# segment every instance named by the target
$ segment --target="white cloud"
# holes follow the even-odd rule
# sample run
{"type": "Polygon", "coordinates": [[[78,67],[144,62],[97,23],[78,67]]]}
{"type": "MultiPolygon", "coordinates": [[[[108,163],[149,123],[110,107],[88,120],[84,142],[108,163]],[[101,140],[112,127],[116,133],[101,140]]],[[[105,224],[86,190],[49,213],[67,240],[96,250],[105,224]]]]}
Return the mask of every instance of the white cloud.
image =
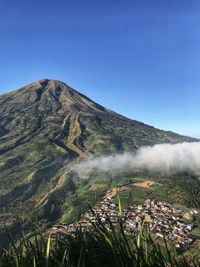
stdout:
{"type": "Polygon", "coordinates": [[[189,171],[196,174],[200,174],[200,142],[194,142],[190,143],[184,142],[185,143],[171,144],[160,144],[152,146],[148,146],[142,147],[135,152],[137,153],[128,153],[109,155],[110,156],[93,157],[76,165],[74,170],[80,173],[85,173],[91,170],[102,172],[107,172],[115,170],[138,170],[138,169],[164,173],[169,174],[178,172],[189,171]]]}

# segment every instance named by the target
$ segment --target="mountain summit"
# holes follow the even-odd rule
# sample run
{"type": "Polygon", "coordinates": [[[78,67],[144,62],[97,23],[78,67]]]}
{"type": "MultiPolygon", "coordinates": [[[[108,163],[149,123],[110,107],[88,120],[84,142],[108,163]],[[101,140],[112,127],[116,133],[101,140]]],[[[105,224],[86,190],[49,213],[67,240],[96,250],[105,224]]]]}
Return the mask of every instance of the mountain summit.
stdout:
{"type": "Polygon", "coordinates": [[[31,214],[37,211],[38,218],[50,220],[49,218],[60,218],[63,214],[64,210],[68,212],[71,208],[65,204],[70,191],[76,192],[77,184],[71,180],[70,166],[75,163],[92,155],[94,156],[116,152],[133,151],[144,145],[152,145],[160,143],[173,143],[187,141],[193,141],[193,139],[170,132],[163,131],[134,120],[129,119],[103,107],[68,86],[64,83],[59,81],[44,79],[33,83],[15,91],[0,95],[0,213],[12,214],[13,218],[19,218],[25,220],[31,218],[31,214]]]}
{"type": "Polygon", "coordinates": [[[40,80],[10,93],[0,95],[0,138],[1,142],[0,151],[1,168],[8,170],[5,166],[8,158],[16,156],[20,160],[8,161],[12,162],[14,167],[16,162],[20,162],[21,167],[27,160],[34,169],[38,164],[50,162],[56,158],[69,158],[84,157],[92,154],[96,155],[125,150],[132,151],[143,145],[152,145],[157,143],[189,141],[193,139],[168,132],[162,131],[146,125],[140,122],[128,119],[101,106],[79,93],[62,82],[58,81],[45,79],[46,80],[40,80]]]}

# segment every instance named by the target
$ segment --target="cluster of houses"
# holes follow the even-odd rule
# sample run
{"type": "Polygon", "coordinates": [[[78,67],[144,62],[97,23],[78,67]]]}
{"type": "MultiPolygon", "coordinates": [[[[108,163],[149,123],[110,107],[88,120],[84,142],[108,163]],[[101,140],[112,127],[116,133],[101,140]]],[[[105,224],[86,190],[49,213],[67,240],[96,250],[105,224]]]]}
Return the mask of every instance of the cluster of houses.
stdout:
{"type": "MultiPolygon", "coordinates": [[[[194,209],[192,209],[189,211],[175,205],[169,203],[163,202],[156,202],[152,200],[148,199],[141,205],[135,205],[129,206],[121,212],[121,216],[124,226],[124,230],[127,235],[135,235],[143,226],[143,228],[147,227],[151,233],[158,237],[163,238],[167,240],[171,240],[175,242],[176,247],[181,247],[187,244],[191,244],[193,241],[193,239],[189,233],[193,230],[194,226],[192,223],[186,223],[185,220],[190,218],[191,221],[197,215],[198,211],[194,209]]],[[[118,224],[119,216],[119,211],[117,205],[113,201],[111,197],[106,197],[99,202],[97,207],[93,208],[93,210],[87,212],[77,221],[73,223],[69,224],[58,224],[53,227],[50,232],[51,236],[55,236],[59,233],[73,234],[76,230],[81,228],[84,231],[91,231],[98,218],[103,223],[109,227],[109,220],[114,226],[118,224]]]]}

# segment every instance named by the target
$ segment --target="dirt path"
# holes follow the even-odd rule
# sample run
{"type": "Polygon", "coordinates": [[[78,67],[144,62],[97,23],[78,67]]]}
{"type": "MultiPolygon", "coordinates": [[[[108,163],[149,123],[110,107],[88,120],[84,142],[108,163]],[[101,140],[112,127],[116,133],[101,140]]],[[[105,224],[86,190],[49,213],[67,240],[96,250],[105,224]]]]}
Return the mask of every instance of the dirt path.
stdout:
{"type": "Polygon", "coordinates": [[[106,198],[112,198],[116,196],[117,192],[119,192],[119,188],[115,187],[113,188],[112,188],[106,192],[105,197],[106,198]]]}

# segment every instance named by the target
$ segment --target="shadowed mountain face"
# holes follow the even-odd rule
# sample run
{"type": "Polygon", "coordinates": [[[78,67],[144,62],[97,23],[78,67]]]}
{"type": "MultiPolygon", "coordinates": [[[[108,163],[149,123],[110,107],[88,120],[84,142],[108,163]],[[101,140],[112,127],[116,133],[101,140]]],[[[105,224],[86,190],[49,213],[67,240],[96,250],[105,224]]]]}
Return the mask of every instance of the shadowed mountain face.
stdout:
{"type": "Polygon", "coordinates": [[[192,141],[192,138],[181,136],[171,132],[162,131],[133,120],[128,119],[101,106],[59,81],[49,80],[41,80],[10,93],[0,95],[0,212],[1,216],[11,216],[25,220],[37,211],[39,218],[51,218],[52,213],[55,218],[59,218],[63,213],[63,205],[70,192],[75,192],[77,188],[77,184],[76,177],[69,171],[72,164],[91,155],[98,155],[112,153],[112,152],[133,151],[143,145],[150,145],[167,142],[173,142],[192,141]]]}

